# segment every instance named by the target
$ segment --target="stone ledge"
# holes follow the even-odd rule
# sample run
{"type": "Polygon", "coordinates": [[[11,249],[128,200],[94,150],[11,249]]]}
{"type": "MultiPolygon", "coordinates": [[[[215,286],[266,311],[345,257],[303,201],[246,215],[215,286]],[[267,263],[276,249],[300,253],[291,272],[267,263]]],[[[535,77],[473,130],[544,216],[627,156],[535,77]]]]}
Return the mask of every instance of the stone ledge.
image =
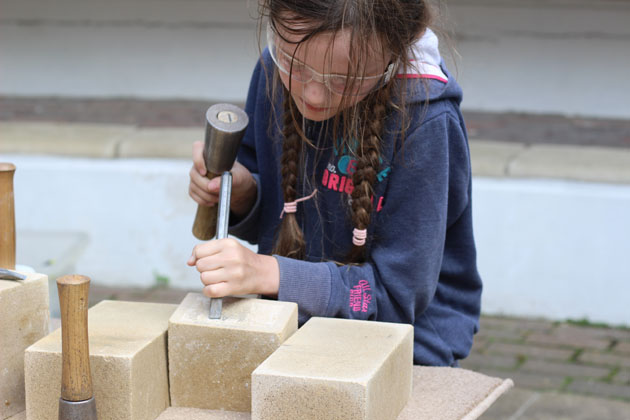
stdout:
{"type": "Polygon", "coordinates": [[[37,122],[22,123],[10,122],[0,122],[0,153],[15,154],[51,155],[108,159],[119,158],[158,158],[191,159],[192,153],[192,143],[197,140],[203,140],[204,128],[141,128],[130,125],[92,124],[80,124],[37,122]]]}
{"type": "MultiPolygon", "coordinates": [[[[117,158],[158,158],[191,159],[193,141],[203,140],[205,128],[176,128],[172,127],[156,128],[146,128],[130,125],[36,122],[0,122],[0,153],[51,155],[112,159],[117,158]]],[[[470,143],[473,175],[485,177],[530,178],[546,178],[622,184],[630,184],[630,149],[586,146],[528,145],[524,143],[474,139],[470,143]]]]}

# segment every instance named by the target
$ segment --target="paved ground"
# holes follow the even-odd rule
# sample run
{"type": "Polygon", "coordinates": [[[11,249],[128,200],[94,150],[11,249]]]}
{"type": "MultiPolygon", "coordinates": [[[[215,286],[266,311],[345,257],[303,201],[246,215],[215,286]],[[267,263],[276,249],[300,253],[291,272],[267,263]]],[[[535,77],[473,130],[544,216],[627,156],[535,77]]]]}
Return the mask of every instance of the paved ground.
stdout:
{"type": "MultiPolygon", "coordinates": [[[[0,121],[46,121],[88,123],[127,124],[142,127],[203,127],[205,111],[210,103],[202,101],[156,101],[129,99],[74,99],[42,98],[19,98],[5,97],[0,99],[0,121]]],[[[586,118],[571,118],[555,115],[541,115],[501,113],[464,112],[471,139],[483,139],[530,144],[564,144],[630,148],[630,120],[613,120],[586,118]]]]}
{"type": "MultiPolygon", "coordinates": [[[[561,419],[582,420],[630,420],[630,329],[582,325],[578,322],[556,322],[534,319],[487,316],[481,318],[481,331],[477,334],[471,355],[462,362],[462,367],[496,377],[512,378],[517,386],[497,401],[481,420],[556,420],[561,419]]],[[[90,305],[94,304],[103,299],[179,303],[189,291],[158,287],[147,289],[131,289],[104,287],[93,285],[90,292],[90,305]]]]}

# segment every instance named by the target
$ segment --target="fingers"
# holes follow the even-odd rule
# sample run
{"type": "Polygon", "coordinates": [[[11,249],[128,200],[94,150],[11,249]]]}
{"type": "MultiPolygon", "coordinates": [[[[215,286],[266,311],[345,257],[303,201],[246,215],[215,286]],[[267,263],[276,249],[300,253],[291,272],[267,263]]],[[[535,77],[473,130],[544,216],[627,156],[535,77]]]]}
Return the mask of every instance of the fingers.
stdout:
{"type": "Polygon", "coordinates": [[[204,177],[207,171],[203,157],[203,153],[204,143],[200,141],[193,142],[193,158],[194,168],[204,177]]]}
{"type": "Polygon", "coordinates": [[[189,186],[189,194],[192,199],[198,204],[208,206],[213,206],[218,202],[219,196],[218,194],[214,194],[202,189],[197,185],[191,182],[189,186]]]}
{"type": "Polygon", "coordinates": [[[204,294],[210,297],[221,297],[241,292],[246,274],[242,257],[241,246],[236,240],[227,237],[226,239],[214,240],[195,246],[190,257],[186,263],[190,266],[194,266],[200,274],[200,280],[205,285],[204,294]]]}
{"type": "Polygon", "coordinates": [[[204,205],[211,206],[217,203],[218,201],[220,189],[220,177],[216,177],[210,180],[200,174],[194,165],[189,172],[190,179],[189,190],[189,194],[193,200],[199,204],[204,205]]]}
{"type": "Polygon", "coordinates": [[[234,294],[230,290],[228,283],[222,282],[223,283],[218,283],[205,286],[202,291],[205,296],[212,298],[220,298],[234,294]]]}

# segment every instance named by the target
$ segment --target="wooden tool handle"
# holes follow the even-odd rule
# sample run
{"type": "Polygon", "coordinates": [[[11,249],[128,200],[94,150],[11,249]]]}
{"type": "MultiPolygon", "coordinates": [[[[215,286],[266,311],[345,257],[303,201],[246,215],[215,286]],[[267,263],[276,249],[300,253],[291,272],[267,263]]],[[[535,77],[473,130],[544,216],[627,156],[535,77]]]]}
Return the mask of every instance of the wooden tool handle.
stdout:
{"type": "Polygon", "coordinates": [[[87,311],[88,307],[89,277],[77,275],[67,275],[57,279],[58,292],[60,303],[62,331],[62,379],[61,396],[63,400],[76,402],[90,399],[93,395],[89,356],[88,327],[87,311]]]}
{"type": "Polygon", "coordinates": [[[12,163],[0,163],[0,267],[7,269],[14,270],[16,262],[16,245],[15,222],[14,191],[13,188],[13,176],[16,168],[12,163]]]}
{"type": "MultiPolygon", "coordinates": [[[[200,240],[210,240],[216,235],[216,229],[218,209],[217,205],[210,207],[199,205],[197,211],[193,225],[193,235],[200,240]]],[[[212,179],[221,175],[208,172],[205,176],[209,179],[212,179]]]]}

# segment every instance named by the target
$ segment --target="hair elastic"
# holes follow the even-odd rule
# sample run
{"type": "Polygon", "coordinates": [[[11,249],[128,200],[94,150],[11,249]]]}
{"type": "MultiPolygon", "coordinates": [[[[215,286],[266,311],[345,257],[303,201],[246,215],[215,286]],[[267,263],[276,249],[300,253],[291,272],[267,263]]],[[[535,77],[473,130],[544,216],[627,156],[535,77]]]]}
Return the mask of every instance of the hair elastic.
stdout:
{"type": "Polygon", "coordinates": [[[303,197],[294,201],[290,202],[285,202],[284,205],[283,211],[281,212],[280,219],[282,219],[284,214],[287,213],[296,213],[297,211],[297,203],[311,199],[316,194],[318,190],[316,188],[309,196],[303,197]]]}
{"type": "Polygon", "coordinates": [[[367,229],[356,229],[356,227],[353,231],[353,237],[352,241],[355,246],[361,246],[365,245],[367,236],[367,229]]]}

